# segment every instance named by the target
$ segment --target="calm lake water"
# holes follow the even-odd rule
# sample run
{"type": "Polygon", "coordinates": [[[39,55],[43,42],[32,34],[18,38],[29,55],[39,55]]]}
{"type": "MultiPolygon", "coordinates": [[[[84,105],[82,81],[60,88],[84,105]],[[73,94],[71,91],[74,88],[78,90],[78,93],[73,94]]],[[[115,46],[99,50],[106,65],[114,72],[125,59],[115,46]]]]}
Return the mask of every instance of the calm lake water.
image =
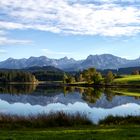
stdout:
{"type": "Polygon", "coordinates": [[[121,116],[130,115],[140,115],[140,89],[105,89],[97,88],[99,89],[90,88],[61,87],[52,87],[44,85],[32,86],[34,85],[0,85],[0,113],[10,114],[27,115],[32,115],[40,113],[47,113],[61,111],[68,113],[74,114],[78,112],[84,114],[86,114],[93,122],[97,123],[99,120],[104,118],[109,115],[117,115],[121,116]]]}

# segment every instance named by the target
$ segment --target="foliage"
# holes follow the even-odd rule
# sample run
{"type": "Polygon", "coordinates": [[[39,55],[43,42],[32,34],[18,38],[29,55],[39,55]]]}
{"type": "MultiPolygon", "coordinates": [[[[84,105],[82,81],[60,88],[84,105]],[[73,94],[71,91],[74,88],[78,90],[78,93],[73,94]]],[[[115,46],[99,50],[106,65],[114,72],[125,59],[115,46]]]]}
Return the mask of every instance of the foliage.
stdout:
{"type": "Polygon", "coordinates": [[[96,69],[94,68],[90,68],[86,70],[84,70],[82,74],[83,74],[84,80],[90,84],[91,83],[93,83],[93,80],[96,78],[94,78],[96,74],[96,69]]]}
{"type": "Polygon", "coordinates": [[[90,68],[86,70],[85,70],[82,72],[77,73],[75,77],[76,81],[79,82],[83,82],[84,81],[88,83],[89,84],[101,84],[103,79],[102,80],[102,76],[100,72],[97,72],[95,68],[90,68]]]}
{"type": "Polygon", "coordinates": [[[66,75],[68,74],[64,73],[63,78],[63,83],[71,83],[69,84],[75,83],[75,77],[71,75],[66,75]]]}
{"type": "Polygon", "coordinates": [[[50,71],[42,70],[44,71],[36,71],[31,74],[35,75],[36,78],[40,81],[62,81],[63,79],[63,73],[50,71]]]}
{"type": "Polygon", "coordinates": [[[105,80],[104,80],[106,84],[111,84],[113,82],[114,76],[112,72],[113,71],[109,71],[105,77],[105,80]]]}
{"type": "Polygon", "coordinates": [[[10,70],[8,71],[0,71],[0,82],[4,82],[2,83],[9,82],[37,82],[37,81],[34,75],[33,76],[30,72],[26,72],[17,70],[10,70]]]}

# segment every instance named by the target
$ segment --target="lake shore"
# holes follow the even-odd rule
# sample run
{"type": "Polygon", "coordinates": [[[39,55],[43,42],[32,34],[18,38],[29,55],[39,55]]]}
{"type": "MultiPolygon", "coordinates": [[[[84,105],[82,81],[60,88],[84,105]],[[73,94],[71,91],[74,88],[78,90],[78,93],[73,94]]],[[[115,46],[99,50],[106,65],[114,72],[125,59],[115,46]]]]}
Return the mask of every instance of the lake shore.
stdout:
{"type": "MultiPolygon", "coordinates": [[[[66,140],[64,139],[71,140],[76,140],[83,139],[94,140],[92,139],[101,140],[101,139],[108,140],[124,140],[129,139],[138,140],[140,136],[140,124],[139,126],[140,117],[134,117],[130,116],[124,117],[114,117],[110,116],[98,123],[101,123],[97,125],[96,125],[88,123],[83,124],[81,123],[73,125],[61,125],[67,122],[63,120],[66,116],[63,119],[62,115],[60,119],[57,118],[57,122],[59,119],[59,125],[55,124],[56,122],[55,120],[54,122],[54,126],[50,125],[46,127],[44,127],[45,122],[43,117],[40,118],[38,123],[38,118],[36,118],[36,127],[32,125],[31,119],[28,123],[27,123],[25,119],[18,117],[15,119],[13,116],[4,118],[3,119],[7,120],[6,122],[2,122],[2,116],[0,116],[0,121],[1,119],[0,126],[0,139],[7,140],[28,140],[32,139],[43,140],[49,139],[58,140],[66,140]],[[7,127],[5,126],[11,125],[11,127],[7,127]],[[15,124],[13,125],[12,120],[15,124]],[[16,126],[20,125],[19,126],[19,127],[16,126]]],[[[35,120],[35,117],[32,117],[32,120],[35,120]]],[[[72,121],[70,117],[68,118],[72,121]]],[[[50,116],[52,117],[51,120],[54,116],[50,116]]],[[[74,120],[77,121],[77,120],[78,119],[74,120]]],[[[60,114],[63,115],[65,114],[60,114]]]]}

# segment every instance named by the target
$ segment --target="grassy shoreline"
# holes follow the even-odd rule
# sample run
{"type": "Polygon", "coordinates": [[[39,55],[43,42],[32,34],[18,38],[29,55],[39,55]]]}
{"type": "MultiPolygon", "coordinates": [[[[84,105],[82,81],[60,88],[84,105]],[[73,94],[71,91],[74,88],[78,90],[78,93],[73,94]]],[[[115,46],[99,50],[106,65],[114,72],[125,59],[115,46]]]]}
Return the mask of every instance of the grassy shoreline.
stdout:
{"type": "Polygon", "coordinates": [[[100,121],[98,125],[92,124],[90,120],[85,116],[82,116],[78,114],[75,116],[70,116],[65,114],[61,112],[61,113],[54,114],[48,115],[46,116],[45,114],[41,115],[35,117],[35,116],[22,117],[14,115],[0,115],[0,140],[35,140],[44,140],[48,139],[59,140],[66,140],[64,139],[71,140],[103,140],[101,139],[108,140],[124,140],[128,139],[139,140],[140,136],[140,116],[135,116],[117,117],[109,116],[103,120],[100,121]],[[50,118],[45,118],[48,117],[50,118]]]}
{"type": "Polygon", "coordinates": [[[66,127],[85,126],[100,126],[105,125],[103,126],[110,125],[128,125],[133,124],[131,125],[136,125],[140,124],[140,116],[109,116],[99,121],[98,124],[93,123],[85,114],[75,113],[77,114],[70,114],[62,112],[58,112],[54,113],[45,114],[31,115],[25,116],[6,114],[0,114],[0,128],[14,129],[25,128],[39,128],[62,127],[66,127]]]}
{"type": "Polygon", "coordinates": [[[0,84],[8,84],[12,85],[17,84],[21,85],[22,84],[28,85],[29,84],[35,84],[33,85],[43,84],[55,86],[74,86],[89,87],[109,87],[107,88],[116,87],[123,87],[121,88],[125,87],[123,88],[134,87],[139,88],[140,86],[140,75],[126,75],[124,76],[120,77],[122,78],[115,78],[111,84],[107,84],[103,83],[100,84],[88,83],[86,81],[81,82],[67,83],[63,83],[63,81],[44,81],[28,82],[8,82],[4,83],[0,82],[0,84]]]}

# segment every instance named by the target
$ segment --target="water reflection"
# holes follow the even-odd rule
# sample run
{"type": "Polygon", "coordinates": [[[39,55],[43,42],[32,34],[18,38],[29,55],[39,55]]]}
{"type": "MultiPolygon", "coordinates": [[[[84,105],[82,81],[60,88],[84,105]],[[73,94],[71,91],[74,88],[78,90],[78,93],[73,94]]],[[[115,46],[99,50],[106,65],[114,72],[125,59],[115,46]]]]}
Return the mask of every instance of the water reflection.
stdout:
{"type": "Polygon", "coordinates": [[[10,85],[2,84],[4,85],[0,85],[0,93],[4,93],[15,94],[24,94],[22,93],[26,94],[33,93],[36,89],[37,85],[33,84],[35,85],[27,85],[29,84],[25,85],[15,85],[17,84],[10,85]]]}
{"type": "Polygon", "coordinates": [[[82,95],[82,98],[86,101],[90,103],[96,103],[97,100],[100,99],[103,93],[103,89],[101,88],[88,88],[85,90],[84,91],[82,95]]]}
{"type": "Polygon", "coordinates": [[[87,114],[90,119],[96,122],[100,119],[104,118],[108,115],[140,115],[140,90],[138,89],[121,89],[117,88],[111,89],[85,87],[56,87],[48,85],[37,85],[39,86],[33,85],[0,85],[0,112],[4,113],[8,113],[25,115],[41,113],[43,112],[48,113],[54,111],[62,111],[72,113],[78,112],[87,114]]]}
{"type": "Polygon", "coordinates": [[[111,88],[106,88],[104,91],[105,95],[107,100],[111,102],[113,99],[113,98],[115,95],[112,90],[111,88]]]}

